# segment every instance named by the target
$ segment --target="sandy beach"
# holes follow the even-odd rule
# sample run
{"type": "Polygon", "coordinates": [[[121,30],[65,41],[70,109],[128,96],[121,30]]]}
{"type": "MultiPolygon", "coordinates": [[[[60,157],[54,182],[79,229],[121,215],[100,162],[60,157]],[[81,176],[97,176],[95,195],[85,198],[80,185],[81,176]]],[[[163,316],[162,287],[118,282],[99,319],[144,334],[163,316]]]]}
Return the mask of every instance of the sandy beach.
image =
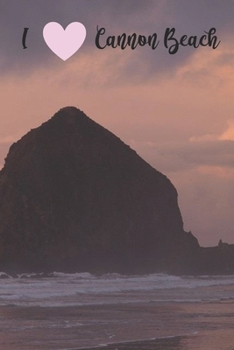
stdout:
{"type": "Polygon", "coordinates": [[[72,307],[22,307],[10,305],[0,308],[0,349],[9,350],[47,350],[96,349],[97,347],[101,350],[196,350],[229,350],[234,348],[234,330],[233,304],[225,302],[211,303],[153,303],[146,303],[114,305],[108,305],[72,307]]]}

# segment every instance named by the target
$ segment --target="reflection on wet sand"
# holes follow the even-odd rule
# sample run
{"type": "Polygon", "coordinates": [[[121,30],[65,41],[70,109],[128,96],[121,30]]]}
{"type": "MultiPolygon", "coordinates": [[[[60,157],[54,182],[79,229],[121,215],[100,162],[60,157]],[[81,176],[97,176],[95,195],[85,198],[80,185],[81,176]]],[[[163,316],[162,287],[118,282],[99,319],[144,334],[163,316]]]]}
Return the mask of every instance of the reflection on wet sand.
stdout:
{"type": "MultiPolygon", "coordinates": [[[[138,341],[128,342],[118,343],[114,343],[109,345],[99,346],[98,350],[182,350],[181,345],[181,341],[184,337],[174,337],[163,339],[155,339],[138,341]]],[[[94,347],[92,348],[87,349],[89,350],[97,350],[97,348],[98,347],[94,347]]]]}
{"type": "Polygon", "coordinates": [[[181,303],[160,303],[156,302],[124,304],[94,305],[67,307],[24,307],[9,305],[0,308],[0,349],[9,350],[75,350],[82,349],[119,350],[234,350],[234,323],[233,302],[223,302],[181,303]]]}

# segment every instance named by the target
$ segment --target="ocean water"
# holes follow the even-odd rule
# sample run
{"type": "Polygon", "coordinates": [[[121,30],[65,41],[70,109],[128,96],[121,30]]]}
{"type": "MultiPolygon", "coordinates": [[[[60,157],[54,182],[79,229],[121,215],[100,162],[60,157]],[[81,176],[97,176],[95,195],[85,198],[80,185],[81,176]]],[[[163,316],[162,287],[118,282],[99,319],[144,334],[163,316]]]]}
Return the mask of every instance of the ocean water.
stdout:
{"type": "Polygon", "coordinates": [[[108,274],[100,276],[95,276],[88,273],[67,274],[55,272],[47,276],[43,274],[24,274],[13,278],[2,272],[0,282],[0,350],[25,349],[43,350],[56,349],[60,350],[91,349],[96,348],[110,350],[124,349],[185,350],[234,350],[234,276],[172,276],[164,274],[153,274],[141,276],[125,276],[117,274],[108,274]]]}

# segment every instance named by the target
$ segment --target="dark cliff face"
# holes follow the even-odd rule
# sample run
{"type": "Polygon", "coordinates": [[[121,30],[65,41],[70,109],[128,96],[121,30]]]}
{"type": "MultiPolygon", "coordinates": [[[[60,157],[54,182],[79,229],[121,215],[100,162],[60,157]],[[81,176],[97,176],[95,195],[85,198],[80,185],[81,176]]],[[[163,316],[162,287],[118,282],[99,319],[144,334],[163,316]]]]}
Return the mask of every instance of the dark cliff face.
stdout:
{"type": "Polygon", "coordinates": [[[177,192],[169,180],[162,174],[154,169],[118,138],[108,131],[88,118],[83,112],[73,107],[68,107],[62,109],[49,120],[36,129],[32,130],[11,147],[3,169],[0,173],[0,267],[17,270],[61,270],[65,271],[122,272],[185,271],[189,261],[195,259],[199,246],[195,237],[183,231],[183,224],[177,201],[177,192]]]}

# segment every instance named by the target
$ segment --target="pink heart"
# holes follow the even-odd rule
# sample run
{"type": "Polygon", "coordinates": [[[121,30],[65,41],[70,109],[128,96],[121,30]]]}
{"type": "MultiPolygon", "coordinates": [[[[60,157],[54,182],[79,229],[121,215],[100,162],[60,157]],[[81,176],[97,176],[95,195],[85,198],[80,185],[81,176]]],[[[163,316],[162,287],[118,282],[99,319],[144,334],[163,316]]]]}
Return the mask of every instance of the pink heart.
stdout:
{"type": "Polygon", "coordinates": [[[43,30],[43,36],[46,43],[51,50],[60,58],[65,61],[75,53],[82,45],[85,39],[86,35],[86,28],[82,23],[76,22],[70,23],[64,31],[63,27],[59,23],[55,22],[50,22],[46,24],[43,30]]]}

